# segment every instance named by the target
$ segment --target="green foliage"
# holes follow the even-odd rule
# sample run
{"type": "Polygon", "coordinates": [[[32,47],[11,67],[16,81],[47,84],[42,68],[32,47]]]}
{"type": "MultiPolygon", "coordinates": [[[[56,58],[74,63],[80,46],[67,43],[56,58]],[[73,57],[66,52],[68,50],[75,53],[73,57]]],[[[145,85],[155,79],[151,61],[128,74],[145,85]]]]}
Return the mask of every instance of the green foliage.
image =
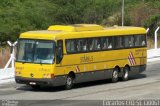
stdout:
{"type": "Polygon", "coordinates": [[[53,21],[51,17],[50,18],[50,14],[52,14],[52,9],[55,9],[53,5],[51,6],[49,2],[44,0],[39,0],[38,2],[35,0],[1,0],[2,3],[0,3],[0,21],[1,25],[0,30],[0,39],[1,43],[2,43],[8,40],[15,41],[21,32],[23,32],[29,30],[43,29],[48,27],[52,22],[53,21]]]}
{"type": "MultiPolygon", "coordinates": [[[[90,23],[94,23],[106,25],[121,25],[121,7],[122,1],[120,0],[0,0],[0,24],[1,22],[0,31],[0,44],[4,44],[7,40],[15,41],[21,33],[30,30],[36,30],[47,29],[48,26],[52,24],[67,24],[90,23]]],[[[160,0],[125,0],[125,25],[146,26],[144,27],[154,26],[160,23],[159,17],[160,9],[160,0]]]]}
{"type": "Polygon", "coordinates": [[[149,27],[150,30],[148,35],[150,36],[148,37],[154,37],[154,32],[159,25],[160,27],[160,14],[155,14],[157,15],[151,15],[145,22],[145,26],[149,27]]]}

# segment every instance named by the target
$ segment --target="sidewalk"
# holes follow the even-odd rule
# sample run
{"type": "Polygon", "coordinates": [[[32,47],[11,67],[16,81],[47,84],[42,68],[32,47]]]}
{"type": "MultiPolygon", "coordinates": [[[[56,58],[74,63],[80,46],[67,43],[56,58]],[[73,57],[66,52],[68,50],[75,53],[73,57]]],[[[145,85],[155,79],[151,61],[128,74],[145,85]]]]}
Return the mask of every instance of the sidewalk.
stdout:
{"type": "Polygon", "coordinates": [[[147,57],[148,55],[147,59],[148,58],[147,61],[147,62],[151,62],[160,60],[160,47],[159,49],[155,50],[157,49],[153,49],[147,50],[147,57]]]}
{"type": "Polygon", "coordinates": [[[0,69],[0,84],[3,83],[11,81],[15,80],[14,79],[15,74],[14,73],[14,69],[10,68],[6,69],[7,70],[0,69]]]}
{"type": "MultiPolygon", "coordinates": [[[[1,69],[0,70],[0,84],[2,83],[11,82],[9,81],[14,81],[14,76],[15,74],[13,69],[9,68],[5,70],[1,69]]],[[[151,50],[147,50],[148,57],[146,58],[148,58],[147,61],[148,62],[158,61],[159,60],[160,62],[160,49],[154,50],[156,49],[149,49],[151,50]]]]}

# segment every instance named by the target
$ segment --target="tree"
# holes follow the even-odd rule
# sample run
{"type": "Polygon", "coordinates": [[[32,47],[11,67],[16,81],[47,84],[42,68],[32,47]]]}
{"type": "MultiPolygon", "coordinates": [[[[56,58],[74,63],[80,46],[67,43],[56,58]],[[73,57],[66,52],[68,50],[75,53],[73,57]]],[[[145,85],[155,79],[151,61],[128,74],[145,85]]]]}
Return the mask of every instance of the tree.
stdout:
{"type": "Polygon", "coordinates": [[[1,24],[0,31],[0,42],[2,43],[8,40],[15,41],[21,32],[28,31],[28,30],[45,29],[51,24],[53,23],[53,21],[51,17],[50,17],[53,11],[50,11],[55,9],[53,5],[51,5],[48,1],[42,0],[37,1],[39,2],[32,0],[11,0],[2,0],[0,6],[0,20],[1,24]]]}
{"type": "MultiPolygon", "coordinates": [[[[1,25],[0,30],[0,44],[4,43],[8,40],[15,41],[18,37],[20,33],[30,30],[36,30],[47,29],[49,25],[56,24],[70,24],[89,23],[93,23],[107,25],[121,25],[121,0],[0,0],[0,21],[1,25]]],[[[143,26],[147,27],[152,25],[152,24],[156,25],[159,21],[160,5],[160,0],[125,0],[125,25],[143,26]]]]}

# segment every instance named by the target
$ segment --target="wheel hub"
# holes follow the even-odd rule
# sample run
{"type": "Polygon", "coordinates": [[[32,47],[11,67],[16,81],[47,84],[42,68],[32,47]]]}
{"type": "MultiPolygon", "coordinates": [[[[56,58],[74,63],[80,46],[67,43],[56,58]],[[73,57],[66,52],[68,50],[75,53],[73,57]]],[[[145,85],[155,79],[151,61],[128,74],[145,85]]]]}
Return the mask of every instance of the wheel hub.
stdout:
{"type": "Polygon", "coordinates": [[[113,76],[115,79],[118,78],[118,72],[116,71],[114,71],[113,76]]]}
{"type": "Polygon", "coordinates": [[[127,78],[128,76],[128,71],[125,71],[124,77],[127,78]]]}
{"type": "Polygon", "coordinates": [[[71,78],[68,78],[67,81],[67,85],[71,85],[72,83],[72,82],[71,78]]]}

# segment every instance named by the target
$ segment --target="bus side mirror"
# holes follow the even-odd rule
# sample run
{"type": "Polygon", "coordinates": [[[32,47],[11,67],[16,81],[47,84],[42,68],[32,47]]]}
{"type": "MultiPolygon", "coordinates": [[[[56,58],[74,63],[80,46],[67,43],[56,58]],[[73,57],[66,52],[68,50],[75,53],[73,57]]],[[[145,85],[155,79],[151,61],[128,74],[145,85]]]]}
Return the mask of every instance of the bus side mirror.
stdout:
{"type": "Polygon", "coordinates": [[[60,64],[61,60],[62,62],[63,56],[63,42],[64,41],[60,40],[58,41],[57,42],[56,56],[56,64],[60,64]]]}

